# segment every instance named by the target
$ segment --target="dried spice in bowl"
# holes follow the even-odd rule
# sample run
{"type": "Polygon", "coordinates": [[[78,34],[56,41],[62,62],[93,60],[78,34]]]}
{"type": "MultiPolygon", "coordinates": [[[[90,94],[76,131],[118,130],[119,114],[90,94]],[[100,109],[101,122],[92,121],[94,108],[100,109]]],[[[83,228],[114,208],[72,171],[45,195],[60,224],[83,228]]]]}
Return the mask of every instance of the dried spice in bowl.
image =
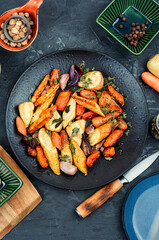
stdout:
{"type": "Polygon", "coordinates": [[[28,12],[22,13],[24,12],[20,12],[18,13],[14,13],[11,18],[6,20],[6,22],[2,23],[0,29],[0,37],[5,44],[12,47],[20,47],[24,46],[30,41],[32,32],[32,29],[31,29],[34,24],[34,20],[33,22],[28,12]]]}

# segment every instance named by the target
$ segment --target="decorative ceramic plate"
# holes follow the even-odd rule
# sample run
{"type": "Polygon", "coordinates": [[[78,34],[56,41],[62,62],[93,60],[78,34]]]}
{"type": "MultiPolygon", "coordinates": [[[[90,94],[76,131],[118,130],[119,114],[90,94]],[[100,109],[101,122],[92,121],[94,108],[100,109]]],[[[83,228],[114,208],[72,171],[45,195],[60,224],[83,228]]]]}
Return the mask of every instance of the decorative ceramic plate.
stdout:
{"type": "Polygon", "coordinates": [[[142,180],[133,186],[126,197],[126,198],[123,209],[123,221],[124,229],[129,240],[152,240],[159,239],[159,183],[159,174],[155,174],[153,175],[148,177],[142,180]]]}
{"type": "Polygon", "coordinates": [[[140,154],[147,134],[148,124],[148,112],[145,97],[138,83],[130,72],[123,66],[115,60],[106,55],[95,52],[80,50],[69,50],[50,54],[40,59],[33,64],[24,72],[15,85],[8,100],[6,115],[6,128],[9,141],[12,148],[19,161],[23,164],[26,169],[35,176],[45,182],[54,186],[67,189],[80,190],[93,188],[101,186],[117,178],[118,177],[129,168],[130,168],[140,154]],[[80,64],[83,60],[86,62],[86,66],[91,69],[94,68],[102,72],[104,76],[115,76],[117,77],[115,81],[121,92],[126,96],[128,96],[128,100],[124,107],[124,110],[127,114],[127,120],[132,123],[132,127],[129,136],[124,135],[122,138],[123,146],[122,145],[123,154],[120,156],[119,146],[116,150],[116,154],[112,161],[107,161],[102,157],[89,169],[87,177],[78,171],[75,176],[70,176],[63,173],[59,176],[55,175],[50,168],[42,169],[37,163],[36,159],[34,159],[27,154],[27,148],[21,136],[16,129],[15,124],[15,120],[18,114],[18,105],[23,102],[28,101],[28,97],[33,93],[45,75],[51,72],[53,68],[59,68],[62,74],[69,72],[70,66],[73,64],[80,64]]]}
{"type": "Polygon", "coordinates": [[[96,21],[100,26],[101,26],[108,32],[119,42],[132,53],[136,55],[138,55],[142,53],[151,42],[157,35],[159,32],[159,5],[156,1],[152,0],[113,0],[103,11],[98,17],[96,21]],[[143,38],[139,39],[139,43],[136,47],[130,44],[128,40],[124,38],[124,35],[131,32],[131,23],[134,22],[139,22],[139,24],[146,23],[144,22],[149,22],[149,26],[146,31],[146,33],[143,38]],[[122,29],[119,28],[119,24],[121,24],[119,17],[120,14],[124,14],[123,15],[126,19],[126,21],[121,23],[124,25],[122,29]]]}
{"type": "Polygon", "coordinates": [[[21,180],[13,170],[6,164],[4,160],[0,157],[0,177],[1,181],[0,188],[0,207],[12,197],[22,186],[22,182],[21,180]]]}

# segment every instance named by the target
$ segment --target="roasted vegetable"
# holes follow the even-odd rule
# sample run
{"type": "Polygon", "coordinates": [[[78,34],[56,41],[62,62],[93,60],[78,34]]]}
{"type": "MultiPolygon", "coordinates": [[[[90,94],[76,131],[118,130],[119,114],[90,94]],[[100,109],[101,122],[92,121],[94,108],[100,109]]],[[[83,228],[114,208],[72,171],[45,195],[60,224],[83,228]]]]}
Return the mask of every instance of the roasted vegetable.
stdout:
{"type": "Polygon", "coordinates": [[[106,148],[103,152],[104,157],[111,157],[115,155],[115,148],[113,147],[110,147],[106,148]]]}
{"type": "Polygon", "coordinates": [[[56,132],[52,132],[52,142],[55,147],[61,151],[62,147],[61,149],[61,139],[60,135],[56,132]]]}
{"type": "Polygon", "coordinates": [[[45,113],[47,114],[42,114],[41,112],[42,116],[38,119],[29,127],[28,132],[30,134],[34,133],[34,132],[44,126],[53,116],[54,111],[56,111],[56,106],[53,107],[55,108],[52,107],[46,110],[49,110],[45,113]]]}
{"type": "Polygon", "coordinates": [[[152,56],[147,63],[147,67],[152,74],[159,78],[159,54],[155,54],[157,55],[152,56]]]}
{"type": "Polygon", "coordinates": [[[28,154],[31,156],[36,157],[37,153],[37,151],[33,148],[29,146],[28,147],[28,154]]]}
{"type": "Polygon", "coordinates": [[[87,126],[86,130],[85,131],[87,135],[88,133],[88,135],[94,131],[94,127],[93,124],[91,124],[87,126]]]}
{"type": "Polygon", "coordinates": [[[31,120],[33,115],[34,105],[32,102],[23,102],[25,103],[21,103],[19,106],[19,112],[20,116],[24,123],[26,128],[29,126],[31,120]]]}
{"type": "Polygon", "coordinates": [[[42,128],[39,130],[38,137],[39,141],[43,149],[45,155],[49,163],[49,165],[52,170],[56,175],[60,175],[60,165],[58,157],[58,152],[55,146],[53,146],[51,136],[48,135],[45,129],[46,128],[42,128]]]}
{"type": "Polygon", "coordinates": [[[117,120],[118,126],[120,129],[125,130],[129,127],[128,126],[126,122],[121,118],[118,118],[117,120]]]}
{"type": "Polygon", "coordinates": [[[90,167],[93,165],[100,156],[100,151],[97,151],[93,153],[87,158],[87,166],[90,167]]]}
{"type": "Polygon", "coordinates": [[[87,112],[82,115],[81,115],[76,118],[77,120],[82,119],[87,120],[91,119],[96,116],[97,116],[97,113],[90,111],[87,112]]]}
{"type": "Polygon", "coordinates": [[[120,107],[113,99],[106,91],[103,91],[101,96],[99,100],[99,105],[101,108],[105,108],[107,112],[107,113],[111,111],[120,111],[121,108],[120,107]]]}
{"type": "Polygon", "coordinates": [[[89,141],[84,134],[82,138],[82,143],[81,147],[85,155],[87,156],[91,154],[91,147],[89,141]]]}
{"type": "Polygon", "coordinates": [[[103,140],[92,147],[91,152],[92,153],[96,152],[96,151],[100,150],[103,145],[105,141],[105,139],[103,140]]]}
{"type": "Polygon", "coordinates": [[[85,110],[85,108],[81,105],[77,103],[76,106],[76,116],[79,116],[84,114],[85,110]]]}
{"type": "Polygon", "coordinates": [[[87,174],[87,168],[86,161],[86,157],[84,153],[80,147],[79,146],[77,142],[73,139],[71,139],[71,146],[73,153],[72,151],[74,163],[81,172],[85,174],[86,177],[87,174]]]}
{"type": "Polygon", "coordinates": [[[73,162],[72,154],[70,148],[67,134],[66,134],[65,130],[62,130],[60,134],[61,140],[61,155],[65,161],[72,164],[73,162]]]}
{"type": "Polygon", "coordinates": [[[98,143],[108,136],[111,132],[114,126],[115,125],[111,122],[112,123],[107,123],[95,129],[93,133],[90,134],[88,138],[91,145],[92,146],[96,145],[98,143]]]}
{"type": "Polygon", "coordinates": [[[82,68],[80,68],[76,65],[72,65],[70,69],[70,75],[69,73],[70,77],[70,81],[68,85],[69,88],[74,86],[79,82],[80,78],[80,77],[83,73],[81,69],[82,68]]]}
{"type": "Polygon", "coordinates": [[[142,79],[145,83],[158,92],[159,92],[159,78],[155,76],[148,72],[143,72],[141,76],[142,79]]]}
{"type": "Polygon", "coordinates": [[[86,99],[90,99],[96,102],[97,102],[97,96],[95,92],[88,90],[81,90],[80,92],[80,96],[86,98],[86,99]]]}
{"type": "Polygon", "coordinates": [[[123,95],[116,91],[112,86],[108,85],[108,89],[111,96],[115,98],[117,102],[118,101],[121,105],[122,106],[124,106],[124,99],[123,95]]]}
{"type": "Polygon", "coordinates": [[[33,94],[31,100],[31,102],[35,103],[36,101],[40,96],[44,90],[50,78],[50,76],[51,75],[47,74],[37,88],[33,94]]]}
{"type": "Polygon", "coordinates": [[[63,128],[67,128],[65,127],[75,118],[76,112],[76,101],[72,98],[71,97],[64,111],[63,112],[62,119],[63,117],[63,128]]]}
{"type": "Polygon", "coordinates": [[[69,74],[65,73],[67,74],[62,74],[60,80],[60,86],[63,91],[66,87],[68,81],[70,77],[69,74]]]}
{"type": "Polygon", "coordinates": [[[80,120],[78,120],[72,123],[68,126],[67,126],[66,130],[68,135],[69,135],[69,137],[74,139],[78,144],[80,147],[82,140],[82,136],[85,130],[86,121],[82,119],[80,120]]]}
{"type": "Polygon", "coordinates": [[[114,133],[111,133],[109,137],[108,137],[103,145],[105,147],[110,147],[114,145],[123,134],[125,132],[123,130],[119,130],[117,129],[112,132],[114,133]]]}
{"type": "Polygon", "coordinates": [[[113,120],[113,119],[117,117],[122,113],[122,109],[121,109],[117,111],[114,111],[116,112],[106,114],[106,116],[104,117],[98,116],[92,119],[92,122],[95,127],[98,127],[108,122],[113,120]]]}
{"type": "Polygon", "coordinates": [[[44,154],[42,147],[40,145],[36,147],[37,155],[37,159],[41,167],[44,168],[48,167],[48,165],[49,165],[47,160],[44,154]]]}
{"type": "Polygon", "coordinates": [[[22,119],[18,116],[17,115],[16,121],[16,125],[17,129],[22,135],[27,136],[26,128],[24,123],[22,119]]]}
{"type": "Polygon", "coordinates": [[[58,69],[53,69],[51,73],[50,81],[48,82],[50,82],[50,86],[53,86],[54,84],[58,84],[58,80],[60,76],[60,70],[58,69]]]}
{"type": "Polygon", "coordinates": [[[52,96],[51,96],[48,98],[47,99],[44,103],[37,107],[36,111],[35,111],[31,120],[30,124],[32,124],[39,118],[41,113],[46,109],[49,107],[53,100],[55,96],[55,93],[53,93],[52,96]]]}
{"type": "Polygon", "coordinates": [[[78,86],[86,89],[93,90],[98,90],[102,89],[104,82],[104,80],[101,72],[99,71],[92,71],[87,73],[81,77],[79,83],[78,81],[78,86]]]}
{"type": "Polygon", "coordinates": [[[59,84],[55,84],[57,85],[52,85],[54,86],[50,87],[48,91],[39,97],[36,101],[34,105],[37,106],[38,106],[42,104],[50,97],[54,94],[55,94],[59,87],[59,84]]]}
{"type": "Polygon", "coordinates": [[[60,161],[60,167],[61,171],[62,171],[66,174],[71,175],[75,175],[75,174],[77,171],[77,167],[68,162],[62,161],[60,161]]]}
{"type": "Polygon", "coordinates": [[[70,98],[71,92],[72,91],[64,91],[66,92],[61,92],[58,96],[55,104],[57,108],[57,110],[62,111],[64,111],[70,98]]]}
{"type": "Polygon", "coordinates": [[[92,100],[83,98],[84,97],[76,96],[72,96],[78,104],[79,104],[92,111],[104,117],[105,116],[104,114],[97,103],[92,100]]]}
{"type": "Polygon", "coordinates": [[[62,128],[62,120],[61,116],[58,111],[56,111],[53,113],[53,117],[45,124],[45,128],[51,131],[53,131],[60,132],[62,128]]]}

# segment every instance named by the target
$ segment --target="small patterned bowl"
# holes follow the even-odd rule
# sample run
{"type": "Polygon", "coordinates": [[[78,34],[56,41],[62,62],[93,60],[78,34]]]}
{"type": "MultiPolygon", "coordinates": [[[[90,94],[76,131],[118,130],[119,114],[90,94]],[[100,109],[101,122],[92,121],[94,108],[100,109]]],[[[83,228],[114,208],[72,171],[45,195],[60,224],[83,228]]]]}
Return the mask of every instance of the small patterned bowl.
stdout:
{"type": "Polygon", "coordinates": [[[0,187],[0,207],[6,202],[21,188],[23,184],[21,180],[13,170],[6,164],[4,160],[0,157],[0,176],[1,180],[0,187]]]}
{"type": "Polygon", "coordinates": [[[159,32],[159,5],[156,1],[152,0],[113,0],[103,11],[98,17],[95,21],[101,26],[108,32],[119,42],[127,49],[132,53],[135,55],[140,55],[157,35],[159,32]],[[143,38],[140,39],[138,44],[136,47],[131,45],[129,41],[128,40],[124,38],[124,34],[126,33],[130,33],[130,23],[134,22],[138,22],[141,24],[146,22],[144,21],[149,21],[149,26],[147,29],[146,33],[143,38]],[[117,24],[119,24],[119,18],[118,18],[120,14],[124,14],[123,15],[127,20],[123,23],[125,31],[122,28],[121,32],[118,27],[117,29],[117,24]]]}

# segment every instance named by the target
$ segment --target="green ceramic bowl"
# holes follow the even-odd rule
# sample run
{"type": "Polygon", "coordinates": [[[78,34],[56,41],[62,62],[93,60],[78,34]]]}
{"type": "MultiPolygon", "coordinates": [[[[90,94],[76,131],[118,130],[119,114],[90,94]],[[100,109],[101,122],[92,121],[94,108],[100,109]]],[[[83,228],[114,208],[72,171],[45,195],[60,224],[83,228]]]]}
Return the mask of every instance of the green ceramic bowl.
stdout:
{"type": "Polygon", "coordinates": [[[13,170],[6,164],[4,160],[0,157],[0,177],[2,181],[2,183],[0,185],[0,207],[14,195],[22,186],[22,182],[21,180],[13,170]]]}
{"type": "Polygon", "coordinates": [[[157,35],[159,32],[159,5],[156,1],[152,0],[113,0],[104,10],[98,17],[95,21],[101,26],[108,32],[119,42],[132,53],[135,55],[140,55],[157,35]],[[131,45],[130,44],[127,39],[123,38],[125,33],[130,33],[131,25],[132,22],[138,22],[141,24],[146,22],[147,20],[149,23],[148,27],[144,36],[144,37],[139,40],[139,44],[136,47],[131,45]],[[120,22],[119,18],[118,18],[121,13],[122,15],[126,17],[126,21],[122,23],[124,27],[123,29],[119,29],[118,25],[120,22]]]}

